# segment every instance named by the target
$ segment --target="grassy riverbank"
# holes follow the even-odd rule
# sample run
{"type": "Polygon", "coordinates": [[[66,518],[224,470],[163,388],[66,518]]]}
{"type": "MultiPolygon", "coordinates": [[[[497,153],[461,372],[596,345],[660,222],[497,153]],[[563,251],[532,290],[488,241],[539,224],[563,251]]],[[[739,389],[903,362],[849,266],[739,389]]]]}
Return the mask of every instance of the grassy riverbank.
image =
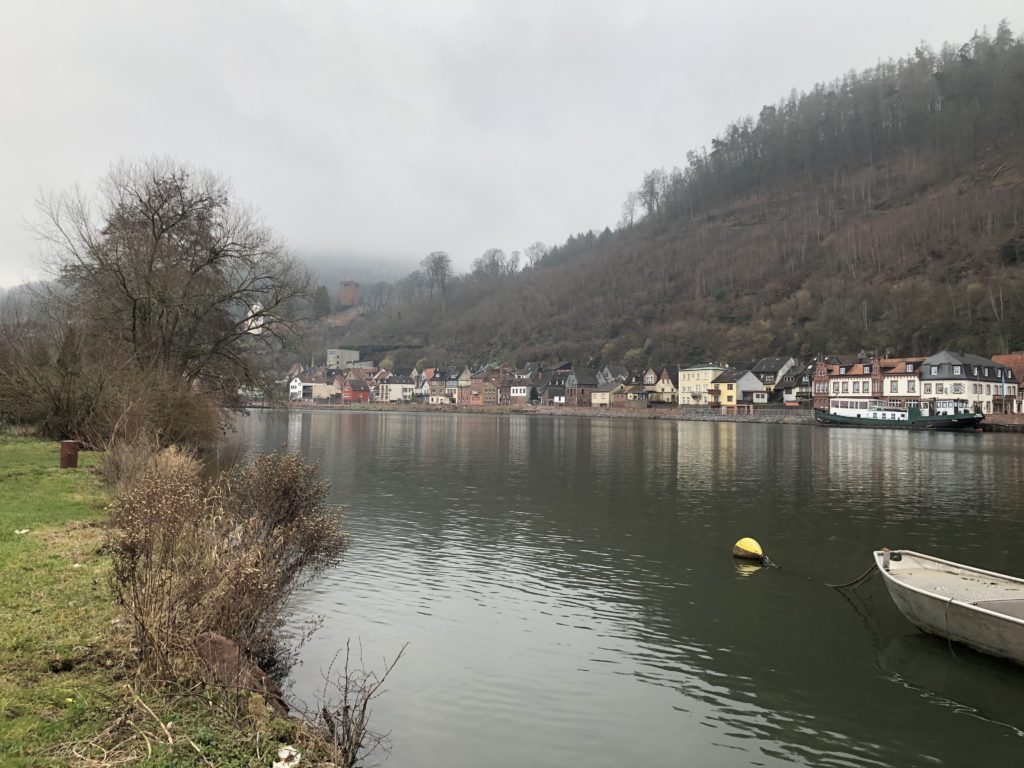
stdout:
{"type": "Polygon", "coordinates": [[[58,470],[59,448],[57,443],[0,435],[0,615],[4,616],[4,631],[0,633],[0,766],[93,765],[142,762],[155,766],[267,766],[280,743],[303,740],[298,721],[239,713],[206,689],[158,691],[132,673],[127,654],[127,635],[109,586],[110,559],[105,550],[108,496],[98,471],[100,459],[96,453],[81,453],[79,470],[58,470]]]}
{"type": "Polygon", "coordinates": [[[116,614],[106,582],[108,559],[101,554],[105,496],[96,468],[97,456],[85,453],[80,470],[58,470],[59,448],[56,443],[0,436],[0,568],[0,603],[6,622],[0,637],[0,757],[5,765],[43,765],[49,750],[62,741],[85,738],[102,728],[95,718],[100,702],[115,695],[117,683],[110,674],[110,652],[116,645],[112,621],[116,614]]]}

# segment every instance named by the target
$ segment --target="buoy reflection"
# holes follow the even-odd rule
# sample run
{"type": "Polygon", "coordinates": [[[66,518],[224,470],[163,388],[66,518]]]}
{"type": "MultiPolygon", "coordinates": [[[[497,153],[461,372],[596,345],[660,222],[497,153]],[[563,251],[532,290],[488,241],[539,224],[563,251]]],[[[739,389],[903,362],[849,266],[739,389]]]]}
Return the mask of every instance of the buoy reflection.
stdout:
{"type": "Polygon", "coordinates": [[[762,570],[762,567],[758,564],[747,562],[739,562],[735,564],[737,575],[743,577],[749,577],[757,573],[762,570]]]}

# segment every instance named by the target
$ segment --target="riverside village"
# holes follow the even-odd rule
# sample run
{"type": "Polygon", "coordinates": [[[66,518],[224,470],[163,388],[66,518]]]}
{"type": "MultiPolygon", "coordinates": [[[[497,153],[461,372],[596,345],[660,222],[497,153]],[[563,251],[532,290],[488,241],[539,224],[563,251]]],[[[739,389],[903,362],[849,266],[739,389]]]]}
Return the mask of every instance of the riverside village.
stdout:
{"type": "Polygon", "coordinates": [[[828,410],[829,406],[868,411],[873,404],[894,410],[914,408],[936,413],[957,406],[975,414],[1011,416],[1021,413],[1020,379],[1024,372],[1024,352],[988,357],[944,350],[927,357],[880,357],[876,355],[820,355],[810,360],[793,356],[655,367],[632,371],[622,365],[586,366],[567,361],[549,363],[529,362],[519,368],[497,364],[381,368],[352,349],[328,349],[317,367],[292,366],[282,383],[291,402],[340,405],[413,403],[471,408],[532,405],[596,409],[677,408],[717,413],[726,416],[771,413],[773,409],[828,410]]]}

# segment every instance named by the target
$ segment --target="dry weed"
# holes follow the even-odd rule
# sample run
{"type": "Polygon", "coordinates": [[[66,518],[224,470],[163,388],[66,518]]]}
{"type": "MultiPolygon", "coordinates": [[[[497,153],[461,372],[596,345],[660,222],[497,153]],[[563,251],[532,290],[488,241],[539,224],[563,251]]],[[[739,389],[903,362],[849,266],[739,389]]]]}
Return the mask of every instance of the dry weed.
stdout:
{"type": "Polygon", "coordinates": [[[112,580],[115,593],[131,618],[141,670],[148,675],[171,680],[202,674],[193,643],[199,634],[210,630],[236,641],[244,654],[273,676],[279,676],[289,658],[281,629],[286,624],[287,602],[294,588],[339,560],[348,543],[340,532],[336,513],[324,504],[328,486],[317,478],[317,470],[294,455],[271,454],[213,481],[203,479],[198,461],[179,451],[163,451],[137,481],[119,494],[110,511],[114,527],[112,580]]]}

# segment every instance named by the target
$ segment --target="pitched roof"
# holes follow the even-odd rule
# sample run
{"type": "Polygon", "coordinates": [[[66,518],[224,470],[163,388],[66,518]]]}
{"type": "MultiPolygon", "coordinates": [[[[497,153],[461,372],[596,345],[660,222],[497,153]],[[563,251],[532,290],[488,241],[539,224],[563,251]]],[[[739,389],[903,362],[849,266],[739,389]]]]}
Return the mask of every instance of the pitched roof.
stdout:
{"type": "Polygon", "coordinates": [[[739,370],[753,370],[756,364],[756,361],[727,361],[725,364],[726,367],[739,370]]]}
{"type": "Polygon", "coordinates": [[[713,378],[712,383],[734,383],[738,381],[750,372],[749,370],[732,369],[728,369],[720,373],[714,380],[713,378]]]}
{"type": "Polygon", "coordinates": [[[955,353],[944,350],[925,359],[922,364],[922,378],[935,378],[930,372],[930,367],[936,365],[940,366],[939,378],[953,377],[952,366],[957,365],[962,366],[960,377],[971,379],[1012,382],[1017,381],[1014,370],[998,363],[994,360],[967,353],[955,353]],[[980,370],[977,376],[972,371],[976,367],[980,370]],[[1007,372],[1005,376],[1000,372],[1005,370],[1007,372]],[[986,369],[990,372],[985,374],[986,369]]]}
{"type": "Polygon", "coordinates": [[[615,378],[627,379],[629,375],[629,371],[625,366],[616,364],[610,364],[605,366],[605,370],[610,377],[615,378]]]}
{"type": "Polygon", "coordinates": [[[780,370],[790,361],[791,357],[774,357],[772,358],[764,358],[758,361],[750,370],[755,373],[776,373],[780,370]]]}

